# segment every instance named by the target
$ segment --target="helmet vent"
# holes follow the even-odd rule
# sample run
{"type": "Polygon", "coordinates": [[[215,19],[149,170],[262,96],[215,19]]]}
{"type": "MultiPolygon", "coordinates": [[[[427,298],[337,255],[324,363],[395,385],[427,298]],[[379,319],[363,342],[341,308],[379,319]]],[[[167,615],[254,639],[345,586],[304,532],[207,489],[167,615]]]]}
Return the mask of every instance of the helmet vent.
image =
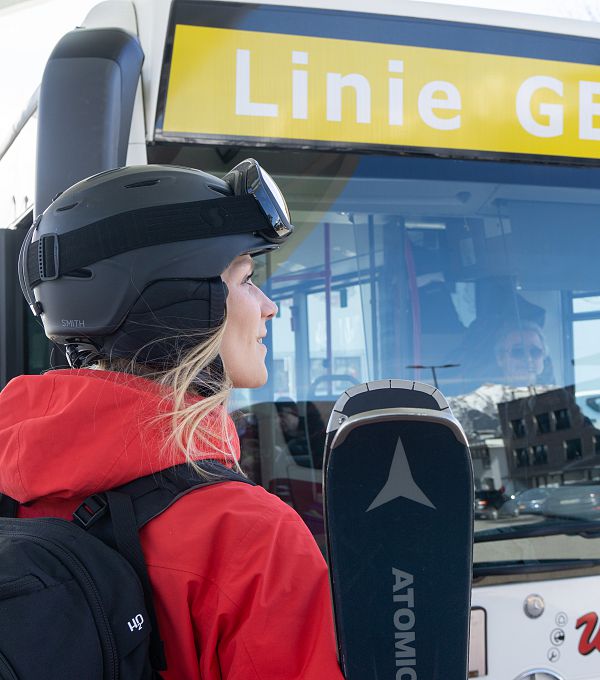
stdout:
{"type": "Polygon", "coordinates": [[[93,272],[86,268],[82,268],[70,271],[68,274],[64,275],[64,278],[68,278],[87,279],[92,278],[93,272]]]}
{"type": "Polygon", "coordinates": [[[136,188],[157,185],[160,181],[160,179],[153,179],[151,180],[145,180],[125,185],[124,184],[124,188],[136,188]]]}
{"type": "Polygon", "coordinates": [[[73,208],[79,204],[79,202],[76,202],[71,204],[57,208],[55,212],[60,212],[67,211],[73,208]]]}

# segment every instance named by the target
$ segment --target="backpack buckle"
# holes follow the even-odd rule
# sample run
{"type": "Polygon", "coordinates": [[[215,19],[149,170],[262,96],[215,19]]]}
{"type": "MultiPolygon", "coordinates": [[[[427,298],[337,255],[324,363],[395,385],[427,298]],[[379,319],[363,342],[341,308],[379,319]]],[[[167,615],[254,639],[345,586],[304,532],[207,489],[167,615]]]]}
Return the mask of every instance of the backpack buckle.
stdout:
{"type": "Polygon", "coordinates": [[[91,526],[101,517],[105,514],[108,508],[108,503],[101,495],[95,494],[82,501],[84,502],[73,512],[73,521],[86,530],[91,526]]]}

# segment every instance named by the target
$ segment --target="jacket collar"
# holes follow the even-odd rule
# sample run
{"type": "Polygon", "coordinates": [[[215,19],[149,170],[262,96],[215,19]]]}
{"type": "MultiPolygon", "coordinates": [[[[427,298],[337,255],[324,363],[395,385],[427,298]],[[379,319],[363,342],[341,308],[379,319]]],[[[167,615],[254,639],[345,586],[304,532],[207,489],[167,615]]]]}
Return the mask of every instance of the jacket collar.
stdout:
{"type": "MultiPolygon", "coordinates": [[[[78,498],[107,489],[185,461],[183,455],[165,446],[170,425],[169,418],[156,418],[168,413],[170,401],[158,384],[146,379],[115,372],[86,369],[50,371],[40,376],[21,376],[12,380],[0,394],[0,490],[23,503],[43,498],[69,499],[78,498]]],[[[230,445],[219,435],[217,427],[220,414],[207,418],[208,436],[198,440],[198,459],[214,458],[227,463],[232,461],[220,451],[231,449],[234,456],[239,460],[239,442],[232,420],[227,416],[227,435],[230,445]]]]}

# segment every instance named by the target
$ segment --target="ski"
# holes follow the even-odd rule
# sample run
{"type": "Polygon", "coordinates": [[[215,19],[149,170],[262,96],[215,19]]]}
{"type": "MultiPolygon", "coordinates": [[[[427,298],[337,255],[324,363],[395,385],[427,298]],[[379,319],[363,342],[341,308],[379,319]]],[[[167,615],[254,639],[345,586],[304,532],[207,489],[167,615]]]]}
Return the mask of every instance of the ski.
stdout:
{"type": "Polygon", "coordinates": [[[381,380],[350,387],[336,402],[328,424],[324,462],[324,497],[328,555],[340,666],[347,680],[466,680],[468,673],[468,641],[472,564],[473,516],[473,476],[470,454],[464,433],[438,389],[425,384],[402,380],[381,380]]]}

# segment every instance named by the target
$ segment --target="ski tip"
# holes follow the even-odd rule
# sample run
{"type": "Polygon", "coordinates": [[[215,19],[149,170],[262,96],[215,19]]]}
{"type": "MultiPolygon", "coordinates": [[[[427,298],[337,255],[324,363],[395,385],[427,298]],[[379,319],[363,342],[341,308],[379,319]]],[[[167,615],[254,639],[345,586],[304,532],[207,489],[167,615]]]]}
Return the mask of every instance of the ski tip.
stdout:
{"type": "Polygon", "coordinates": [[[427,394],[431,396],[435,399],[441,411],[449,408],[449,404],[443,394],[434,386],[424,383],[419,382],[415,382],[414,385],[413,390],[419,391],[427,394]]]}
{"type": "Polygon", "coordinates": [[[333,410],[330,416],[327,427],[326,433],[337,431],[337,430],[343,423],[348,417],[339,411],[333,410]]]}
{"type": "Polygon", "coordinates": [[[415,383],[414,381],[397,379],[395,380],[390,380],[391,388],[412,390],[415,383]]]}
{"type": "Polygon", "coordinates": [[[348,397],[351,397],[364,392],[369,391],[368,387],[369,383],[364,383],[355,385],[347,389],[344,394],[348,397]]]}
{"type": "Polygon", "coordinates": [[[372,392],[384,389],[403,390],[409,392],[422,392],[432,397],[438,405],[438,410],[443,411],[449,409],[448,402],[439,390],[434,386],[424,383],[407,380],[397,379],[388,379],[371,381],[350,387],[339,397],[334,406],[326,430],[327,433],[335,432],[349,416],[343,412],[350,399],[355,396],[367,392],[372,392]]]}

